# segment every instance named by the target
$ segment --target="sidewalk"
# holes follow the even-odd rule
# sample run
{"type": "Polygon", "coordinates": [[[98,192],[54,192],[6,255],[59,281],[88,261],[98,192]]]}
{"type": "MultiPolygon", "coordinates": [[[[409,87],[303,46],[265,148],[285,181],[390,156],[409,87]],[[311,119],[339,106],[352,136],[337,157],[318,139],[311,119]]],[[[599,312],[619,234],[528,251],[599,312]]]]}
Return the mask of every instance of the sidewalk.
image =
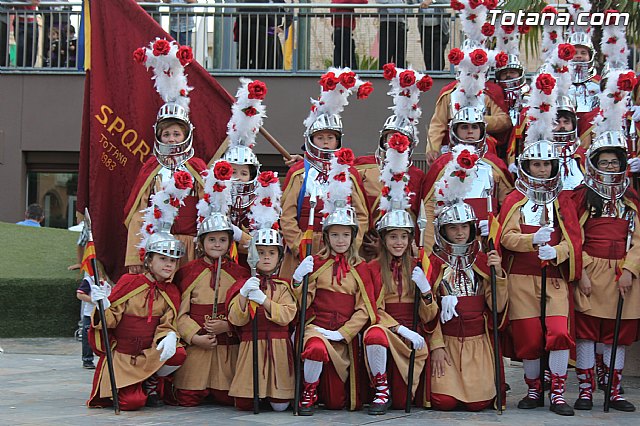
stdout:
{"type": "MultiPolygon", "coordinates": [[[[205,406],[194,408],[170,407],[148,408],[135,412],[123,412],[116,417],[110,409],[88,409],[84,404],[90,392],[93,371],[81,369],[81,344],[72,338],[56,339],[0,339],[0,345],[5,351],[0,357],[0,424],[15,425],[154,425],[174,424],[187,425],[258,425],[262,424],[287,425],[317,425],[400,424],[404,426],[421,425],[502,424],[523,426],[544,424],[593,425],[637,425],[640,418],[638,413],[621,413],[613,410],[607,414],[602,411],[603,392],[596,393],[593,411],[577,412],[575,417],[561,417],[551,413],[547,407],[534,410],[519,410],[515,408],[518,401],[525,393],[521,368],[517,366],[507,367],[507,379],[513,390],[507,394],[507,409],[502,416],[491,410],[478,413],[456,412],[442,412],[414,409],[410,415],[400,411],[391,411],[385,416],[368,416],[365,411],[357,412],[319,410],[313,417],[294,417],[290,411],[283,413],[266,412],[259,415],[239,412],[229,407],[205,406]]],[[[640,378],[624,377],[623,382],[627,398],[636,405],[640,406],[640,378]]],[[[570,371],[567,398],[572,404],[577,395],[577,384],[574,371],[570,371]]]]}

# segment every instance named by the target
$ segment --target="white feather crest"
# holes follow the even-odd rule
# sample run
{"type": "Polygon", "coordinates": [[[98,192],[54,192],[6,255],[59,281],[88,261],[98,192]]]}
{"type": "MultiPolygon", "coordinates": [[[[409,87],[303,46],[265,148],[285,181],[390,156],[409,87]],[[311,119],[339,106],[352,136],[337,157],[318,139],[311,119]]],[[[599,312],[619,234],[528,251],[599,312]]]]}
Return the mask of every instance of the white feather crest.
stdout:
{"type": "MultiPolygon", "coordinates": [[[[543,28],[541,46],[542,62],[548,62],[552,58],[555,48],[560,44],[564,42],[563,31],[563,27],[559,25],[551,25],[551,22],[556,22],[553,20],[544,20],[545,24],[543,28]]],[[[550,13],[549,11],[544,13],[550,13]]]]}
{"type": "Polygon", "coordinates": [[[625,69],[617,69],[609,72],[604,90],[597,95],[600,103],[600,113],[595,118],[593,122],[594,126],[594,132],[596,138],[608,131],[620,131],[623,127],[623,118],[627,112],[627,108],[630,92],[625,91],[618,89],[618,81],[621,75],[632,71],[625,69]]]}
{"type": "Polygon", "coordinates": [[[335,89],[326,91],[322,90],[319,99],[310,99],[312,106],[309,115],[304,121],[305,128],[309,128],[317,119],[321,114],[325,114],[329,115],[340,114],[344,111],[345,106],[349,104],[348,98],[352,93],[357,93],[360,86],[366,83],[355,74],[355,85],[350,88],[346,88],[340,81],[340,75],[351,73],[353,72],[349,67],[341,68],[330,67],[327,72],[321,78],[321,80],[331,73],[338,79],[335,89]]]}
{"type": "Polygon", "coordinates": [[[627,60],[629,53],[629,51],[626,40],[625,27],[622,25],[608,25],[603,27],[603,33],[601,41],[601,50],[607,60],[613,68],[625,68],[627,65],[627,60]]]}
{"type": "Polygon", "coordinates": [[[241,85],[238,89],[236,95],[237,100],[232,107],[232,115],[227,126],[227,133],[229,137],[230,143],[229,147],[241,145],[251,148],[255,145],[256,136],[266,117],[266,108],[262,103],[262,99],[250,99],[249,86],[252,83],[263,83],[257,80],[254,81],[246,78],[240,78],[241,85]]]}
{"type": "Polygon", "coordinates": [[[456,111],[462,108],[470,106],[476,106],[484,108],[484,90],[489,69],[495,65],[495,56],[501,52],[493,50],[488,50],[481,46],[466,46],[461,49],[464,53],[464,57],[458,66],[458,83],[455,89],[451,94],[452,102],[456,111]],[[483,50],[487,55],[487,60],[485,64],[478,66],[473,64],[470,54],[476,50],[483,50]]]}
{"type": "MultiPolygon", "coordinates": [[[[409,198],[411,194],[406,193],[406,188],[409,182],[409,176],[408,172],[409,164],[409,150],[407,149],[401,153],[395,148],[389,147],[386,152],[384,164],[380,176],[380,180],[383,184],[383,192],[380,198],[379,207],[381,211],[389,212],[394,208],[405,210],[410,207],[409,198]],[[388,191],[387,195],[384,191],[388,191]]],[[[402,135],[400,135],[405,138],[407,136],[402,135]]]]}
{"type": "Polygon", "coordinates": [[[442,207],[451,205],[464,199],[471,189],[473,185],[473,181],[478,178],[477,172],[478,168],[477,164],[478,156],[474,147],[469,145],[456,145],[452,150],[452,158],[444,168],[441,178],[435,183],[434,192],[436,203],[436,216],[441,211],[442,207]],[[461,167],[458,161],[459,156],[464,152],[472,158],[474,163],[472,167],[468,169],[461,167]]]}
{"type": "Polygon", "coordinates": [[[496,25],[494,36],[496,40],[496,44],[495,49],[498,51],[502,51],[510,55],[520,56],[519,46],[520,42],[520,34],[517,26],[514,26],[514,30],[509,34],[506,33],[502,25],[496,25]]]}
{"type": "Polygon", "coordinates": [[[322,212],[326,216],[332,214],[336,209],[336,202],[340,201],[344,201],[348,203],[349,198],[352,192],[352,183],[349,168],[350,170],[350,165],[346,164],[340,164],[336,155],[334,155],[330,162],[330,169],[328,175],[328,182],[326,196],[324,200],[324,208],[322,212]],[[340,180],[344,175],[344,181],[340,180]]]}
{"type": "Polygon", "coordinates": [[[175,103],[186,109],[188,113],[190,100],[188,94],[193,88],[188,86],[187,82],[187,78],[184,73],[185,66],[180,61],[177,54],[180,47],[175,41],[166,41],[170,44],[170,49],[166,55],[154,55],[154,45],[157,41],[166,39],[156,38],[156,41],[151,41],[145,49],[146,55],[146,60],[144,64],[148,70],[152,68],[154,75],[152,78],[155,82],[155,88],[165,103],[175,103]]]}
{"type": "Polygon", "coordinates": [[[540,140],[553,140],[553,135],[554,121],[556,118],[557,108],[556,101],[558,94],[557,80],[550,94],[546,94],[536,86],[539,77],[548,75],[555,79],[551,74],[545,73],[539,73],[532,79],[531,90],[527,105],[528,109],[527,115],[528,119],[528,126],[526,131],[525,146],[540,140]]]}
{"type": "Polygon", "coordinates": [[[418,87],[418,84],[426,75],[416,71],[410,67],[406,69],[396,68],[396,75],[389,81],[390,89],[387,94],[393,97],[393,107],[389,107],[398,118],[405,119],[417,127],[417,125],[422,113],[419,103],[421,91],[418,87]],[[415,77],[415,83],[407,87],[401,87],[400,75],[404,72],[412,72],[415,77]]]}
{"type": "Polygon", "coordinates": [[[486,38],[482,33],[482,26],[487,20],[488,8],[483,4],[479,4],[475,9],[471,8],[469,0],[457,0],[465,7],[460,12],[460,18],[463,31],[469,39],[473,40],[483,45],[486,39],[486,38]]]}
{"type": "Polygon", "coordinates": [[[197,225],[199,229],[201,223],[213,213],[217,212],[228,215],[232,203],[231,188],[231,180],[221,180],[216,177],[214,171],[217,165],[225,163],[231,169],[231,164],[223,160],[217,160],[210,169],[205,170],[201,173],[204,183],[203,191],[205,195],[196,205],[198,212],[198,221],[197,225]]]}
{"type": "Polygon", "coordinates": [[[556,79],[557,97],[566,96],[568,93],[572,85],[571,73],[569,67],[569,61],[565,60],[560,57],[560,43],[554,47],[554,48],[548,62],[552,67],[553,75],[556,79]]]}
{"type": "Polygon", "coordinates": [[[582,13],[590,13],[592,6],[590,0],[567,0],[567,10],[571,17],[571,23],[569,26],[569,33],[584,32],[590,35],[592,30],[591,26],[585,25],[578,25],[577,22],[578,15],[582,13]]]}
{"type": "MultiPolygon", "coordinates": [[[[277,179],[278,175],[277,172],[273,172],[276,181],[264,186],[260,183],[257,184],[255,191],[256,197],[251,207],[249,214],[252,229],[258,230],[261,229],[271,229],[277,223],[282,212],[280,199],[281,201],[282,192],[279,181],[277,179]]],[[[265,173],[272,173],[270,172],[262,172],[265,173]]]]}

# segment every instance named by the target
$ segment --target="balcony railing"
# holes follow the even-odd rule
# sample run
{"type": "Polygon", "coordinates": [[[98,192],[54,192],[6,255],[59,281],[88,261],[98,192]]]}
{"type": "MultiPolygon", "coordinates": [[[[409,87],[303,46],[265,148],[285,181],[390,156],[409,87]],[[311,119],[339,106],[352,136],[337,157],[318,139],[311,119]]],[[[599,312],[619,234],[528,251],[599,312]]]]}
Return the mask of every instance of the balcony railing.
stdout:
{"type": "MultiPolygon", "coordinates": [[[[193,4],[140,3],[161,27],[181,44],[192,45],[197,60],[213,74],[242,74],[249,70],[254,74],[318,74],[330,66],[349,66],[363,73],[375,73],[387,62],[449,76],[454,72],[446,60],[445,51],[459,44],[461,38],[455,16],[448,8],[448,3],[421,10],[417,5],[354,5],[319,3],[254,3],[238,1],[201,0],[193,4]]],[[[78,47],[77,38],[82,10],[81,1],[57,2],[41,2],[37,10],[11,9],[18,4],[0,1],[0,71],[78,72],[78,47]]]]}

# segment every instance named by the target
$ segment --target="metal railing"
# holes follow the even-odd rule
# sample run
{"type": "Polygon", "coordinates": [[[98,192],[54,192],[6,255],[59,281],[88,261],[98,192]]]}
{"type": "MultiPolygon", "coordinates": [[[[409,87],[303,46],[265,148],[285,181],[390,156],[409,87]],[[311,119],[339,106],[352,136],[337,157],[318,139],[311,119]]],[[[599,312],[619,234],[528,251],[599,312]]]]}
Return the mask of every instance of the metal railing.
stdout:
{"type": "MultiPolygon", "coordinates": [[[[238,0],[230,3],[201,0],[193,4],[140,3],[142,7],[179,43],[191,45],[197,60],[210,71],[219,74],[240,74],[250,69],[253,73],[282,74],[319,73],[331,65],[348,66],[361,71],[377,72],[386,61],[449,75],[453,71],[445,61],[446,44],[458,45],[459,33],[448,30],[455,25],[455,16],[441,5],[427,13],[416,5],[370,5],[315,3],[251,3],[238,0]]],[[[31,4],[0,1],[0,70],[74,72],[78,66],[77,34],[81,15],[81,1],[41,2],[37,10],[11,9],[11,7],[31,4]]]]}

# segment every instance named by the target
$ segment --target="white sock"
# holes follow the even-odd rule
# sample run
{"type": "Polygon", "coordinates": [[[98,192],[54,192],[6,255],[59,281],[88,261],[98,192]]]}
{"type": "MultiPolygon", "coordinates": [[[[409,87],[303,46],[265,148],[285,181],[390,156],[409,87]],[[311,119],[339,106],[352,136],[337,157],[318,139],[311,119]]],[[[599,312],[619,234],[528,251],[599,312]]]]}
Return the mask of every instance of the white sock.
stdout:
{"type": "Polygon", "coordinates": [[[304,361],[304,381],[308,383],[313,383],[318,381],[322,372],[323,362],[306,359],[304,361]]]}
{"type": "Polygon", "coordinates": [[[595,362],[594,342],[590,340],[578,339],[576,342],[576,368],[583,369],[590,369],[594,368],[595,362]]]}
{"type": "Polygon", "coordinates": [[[278,403],[274,402],[270,402],[270,404],[273,410],[277,412],[281,412],[286,410],[288,407],[289,406],[289,402],[278,403]]]}
{"type": "Polygon", "coordinates": [[[569,350],[554,350],[550,351],[549,358],[549,368],[552,374],[556,374],[562,376],[567,375],[567,366],[569,358],[569,350]]]}
{"type": "Polygon", "coordinates": [[[523,360],[523,366],[526,378],[530,379],[534,379],[540,377],[540,359],[533,360],[523,360]]]}
{"type": "Polygon", "coordinates": [[[368,363],[371,371],[372,377],[386,372],[387,354],[387,348],[381,345],[365,345],[366,350],[368,363]]]}
{"type": "Polygon", "coordinates": [[[167,376],[171,374],[177,370],[181,366],[173,366],[163,365],[156,373],[157,375],[162,377],[167,376]]]}
{"type": "MultiPolygon", "coordinates": [[[[615,364],[614,369],[618,370],[622,370],[624,368],[625,358],[625,346],[618,346],[616,353],[616,360],[615,364]]],[[[606,367],[609,367],[611,362],[612,345],[605,344],[603,353],[604,357],[604,362],[606,367]]]]}
{"type": "Polygon", "coordinates": [[[603,354],[604,352],[604,344],[602,343],[595,343],[595,353],[598,354],[603,354]]]}

